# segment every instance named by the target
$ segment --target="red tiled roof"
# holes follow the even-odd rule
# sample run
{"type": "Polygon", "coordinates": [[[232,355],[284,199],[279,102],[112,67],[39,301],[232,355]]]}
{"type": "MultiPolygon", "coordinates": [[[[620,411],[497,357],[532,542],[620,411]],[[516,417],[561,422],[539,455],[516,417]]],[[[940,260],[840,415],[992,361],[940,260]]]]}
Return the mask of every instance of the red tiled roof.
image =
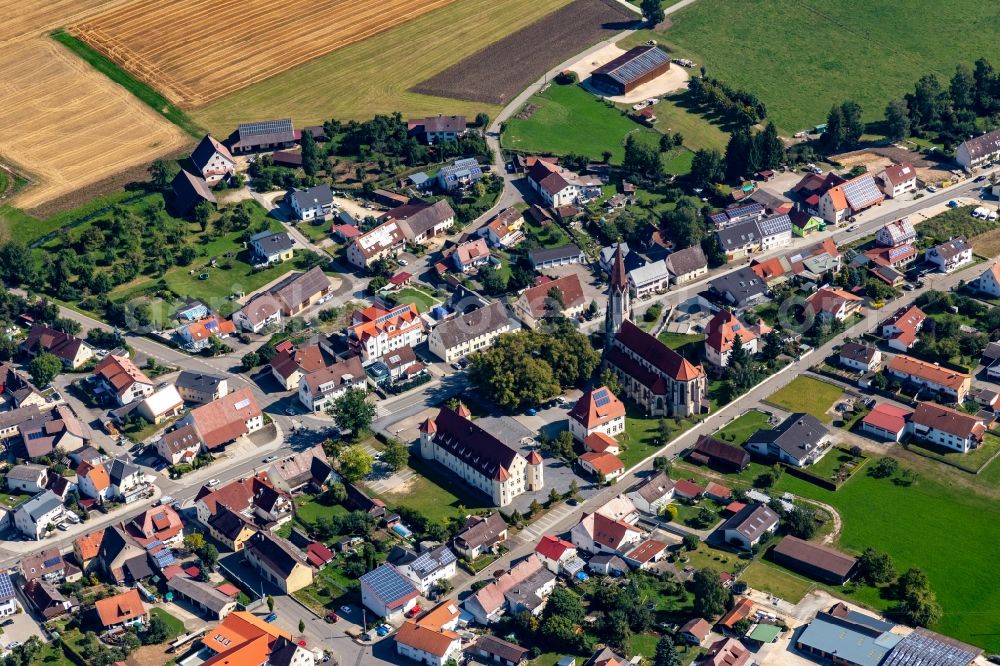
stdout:
{"type": "Polygon", "coordinates": [[[572,543],[557,537],[549,535],[544,535],[535,548],[535,553],[550,560],[559,561],[567,550],[575,550],[575,546],[572,543]]]}
{"type": "Polygon", "coordinates": [[[587,464],[599,473],[606,476],[613,473],[624,469],[624,465],[620,459],[613,454],[606,452],[595,452],[591,451],[581,455],[579,458],[580,462],[587,464]]]}
{"type": "Polygon", "coordinates": [[[580,423],[588,430],[625,416],[625,405],[605,386],[600,386],[584,393],[569,413],[569,417],[580,423]]]}
{"type": "Polygon", "coordinates": [[[696,483],[685,479],[675,482],[675,494],[685,497],[695,497],[704,493],[705,489],[696,483]]]}
{"type": "Polygon", "coordinates": [[[870,413],[863,418],[862,422],[889,432],[898,433],[905,427],[906,420],[910,415],[911,411],[886,403],[879,403],[874,407],[870,413]]]}

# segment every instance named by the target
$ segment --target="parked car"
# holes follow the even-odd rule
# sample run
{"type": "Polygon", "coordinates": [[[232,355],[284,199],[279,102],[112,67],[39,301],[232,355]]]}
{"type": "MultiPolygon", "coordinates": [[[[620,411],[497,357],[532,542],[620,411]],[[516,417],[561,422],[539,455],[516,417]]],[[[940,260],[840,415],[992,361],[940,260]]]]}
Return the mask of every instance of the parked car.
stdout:
{"type": "Polygon", "coordinates": [[[928,185],[926,189],[928,192],[935,193],[939,190],[938,189],[937,187],[932,185],[928,185]]]}
{"type": "Polygon", "coordinates": [[[219,485],[220,481],[216,478],[211,478],[207,483],[208,487],[213,487],[219,485]]]}
{"type": "Polygon", "coordinates": [[[326,623],[335,623],[339,621],[339,616],[333,611],[328,611],[325,617],[326,623]]]}
{"type": "Polygon", "coordinates": [[[272,623],[277,620],[278,616],[277,613],[272,612],[263,619],[267,623],[272,623]]]}
{"type": "Polygon", "coordinates": [[[278,459],[278,457],[274,455],[270,455],[270,456],[265,457],[262,462],[266,464],[274,461],[278,459]]]}
{"type": "Polygon", "coordinates": [[[954,200],[949,200],[946,205],[950,208],[955,208],[959,207],[958,201],[954,200]]]}

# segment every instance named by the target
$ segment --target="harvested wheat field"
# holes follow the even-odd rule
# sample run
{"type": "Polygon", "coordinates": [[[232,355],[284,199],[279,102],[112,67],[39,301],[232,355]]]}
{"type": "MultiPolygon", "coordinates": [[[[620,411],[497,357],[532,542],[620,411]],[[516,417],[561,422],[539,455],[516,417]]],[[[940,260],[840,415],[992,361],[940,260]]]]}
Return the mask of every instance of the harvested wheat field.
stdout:
{"type": "Polygon", "coordinates": [[[382,0],[373,3],[354,0],[220,0],[212,3],[207,0],[136,0],[72,25],[69,31],[183,108],[192,109],[352,43],[358,42],[457,0],[382,0]]]}
{"type": "Polygon", "coordinates": [[[97,181],[132,166],[150,161],[187,143],[191,139],[177,127],[167,122],[122,88],[116,85],[46,36],[11,40],[0,44],[0,71],[5,72],[2,83],[3,102],[0,106],[0,155],[24,171],[34,183],[14,197],[12,204],[28,209],[97,181]]]}

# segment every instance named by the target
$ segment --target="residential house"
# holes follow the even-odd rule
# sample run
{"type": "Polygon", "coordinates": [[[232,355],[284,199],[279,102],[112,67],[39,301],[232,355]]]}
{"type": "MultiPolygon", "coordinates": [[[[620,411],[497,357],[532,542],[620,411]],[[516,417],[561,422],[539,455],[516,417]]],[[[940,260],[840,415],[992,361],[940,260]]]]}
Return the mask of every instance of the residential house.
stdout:
{"type": "Polygon", "coordinates": [[[221,592],[212,584],[203,582],[180,575],[170,578],[166,583],[167,589],[173,594],[175,601],[182,600],[197,610],[201,616],[214,621],[220,621],[236,609],[237,600],[221,592]]]}
{"type": "Polygon", "coordinates": [[[335,401],[350,390],[367,390],[367,378],[359,356],[352,356],[327,367],[307,374],[302,377],[299,384],[298,398],[301,404],[314,413],[320,413],[332,408],[335,401]]]}
{"type": "Polygon", "coordinates": [[[475,239],[458,244],[450,256],[455,269],[456,270],[463,273],[468,273],[482,266],[490,264],[491,259],[491,255],[489,247],[483,238],[475,238],[475,239]]]}
{"type": "Polygon", "coordinates": [[[766,300],[768,289],[765,281],[758,277],[751,268],[745,266],[716,277],[709,283],[711,291],[729,305],[740,311],[759,305],[766,300]]]}
{"type": "Polygon", "coordinates": [[[694,462],[712,467],[725,472],[740,472],[748,468],[750,457],[745,450],[725,443],[706,435],[700,435],[688,458],[694,462]]]}
{"type": "Polygon", "coordinates": [[[128,503],[138,500],[150,485],[141,469],[126,458],[119,457],[106,464],[109,480],[108,497],[128,503]]]}
{"type": "Polygon", "coordinates": [[[621,558],[616,555],[608,554],[599,554],[591,557],[586,567],[593,573],[600,575],[621,576],[629,573],[631,569],[627,563],[621,558]]]}
{"type": "Polygon", "coordinates": [[[47,407],[48,402],[44,395],[35,387],[25,375],[18,371],[10,363],[1,363],[0,368],[0,396],[6,396],[15,409],[34,406],[40,409],[47,407]]]}
{"type": "Polygon", "coordinates": [[[964,237],[960,236],[943,243],[925,250],[925,261],[935,265],[941,272],[950,273],[972,262],[973,258],[972,247],[964,237]]]}
{"type": "Polygon", "coordinates": [[[382,362],[389,374],[388,378],[390,382],[405,381],[413,377],[426,371],[426,366],[417,359],[416,355],[411,346],[405,346],[390,353],[383,357],[382,362]]]}
{"type": "Polygon", "coordinates": [[[268,664],[286,666],[314,666],[316,660],[311,650],[294,642],[290,634],[250,612],[242,611],[233,611],[226,616],[220,624],[204,634],[201,643],[209,656],[204,666],[234,666],[246,664],[268,664]]]}
{"type": "Polygon", "coordinates": [[[641,570],[652,570],[655,564],[663,560],[668,555],[668,543],[657,539],[647,538],[623,555],[625,561],[635,568],[641,570]]]}
{"type": "Polygon", "coordinates": [[[621,447],[616,439],[598,430],[583,438],[583,446],[586,452],[590,452],[603,453],[607,452],[617,456],[621,451],[621,447]]]}
{"type": "Polygon", "coordinates": [[[28,582],[35,581],[43,581],[53,584],[60,583],[66,580],[68,566],[57,548],[51,547],[27,555],[20,560],[19,567],[19,572],[24,581],[28,582]]]}
{"type": "Polygon", "coordinates": [[[95,608],[102,630],[123,630],[135,625],[143,625],[146,620],[146,609],[137,589],[133,588],[125,592],[96,601],[95,608]]]}
{"type": "Polygon", "coordinates": [[[583,563],[578,559],[576,547],[570,542],[552,535],[543,535],[534,550],[535,556],[539,558],[548,570],[557,575],[565,571],[565,566],[569,565],[578,570],[582,569],[583,563]]]}
{"type": "Polygon", "coordinates": [[[275,296],[265,293],[254,298],[241,308],[233,313],[232,320],[237,327],[244,331],[252,333],[259,333],[269,326],[278,324],[281,320],[281,303],[275,296]]]}
{"type": "Polygon", "coordinates": [[[497,621],[508,611],[512,614],[526,610],[537,616],[543,608],[545,600],[556,586],[556,576],[545,567],[540,559],[530,556],[515,564],[511,569],[468,597],[463,603],[465,608],[479,624],[488,625],[497,621]]]}
{"type": "Polygon", "coordinates": [[[539,196],[545,205],[554,208],[581,203],[600,196],[602,183],[599,178],[591,176],[582,176],[551,162],[537,160],[528,172],[528,182],[530,186],[539,196]]]}
{"type": "Polygon", "coordinates": [[[744,447],[760,456],[798,467],[804,467],[816,463],[829,450],[830,431],[815,416],[806,413],[793,413],[775,428],[757,430],[747,441],[744,447]]]}
{"type": "Polygon", "coordinates": [[[601,513],[585,513],[579,522],[570,530],[570,539],[576,547],[593,554],[610,554],[623,555],[644,538],[644,534],[642,530],[621,519],[613,519],[601,513]]]}
{"type": "Polygon", "coordinates": [[[600,432],[611,437],[617,436],[623,433],[625,429],[625,405],[605,386],[601,386],[585,392],[569,412],[569,430],[578,441],[582,441],[595,432],[600,432]]]}
{"type": "Polygon", "coordinates": [[[637,299],[643,299],[664,292],[668,289],[671,277],[670,273],[666,266],[665,261],[655,261],[632,270],[628,274],[628,279],[637,299]]]}
{"type": "Polygon", "coordinates": [[[6,472],[6,487],[8,491],[36,494],[45,488],[48,477],[48,469],[45,465],[29,464],[14,465],[6,472]]]}
{"type": "Polygon", "coordinates": [[[423,459],[437,462],[471,486],[488,495],[496,506],[506,506],[523,493],[540,490],[544,485],[542,459],[536,451],[532,451],[527,458],[464,416],[444,406],[434,420],[428,419],[420,426],[420,454],[423,459]]]}
{"type": "Polygon", "coordinates": [[[545,278],[539,279],[535,285],[524,290],[512,304],[512,308],[516,316],[529,328],[536,329],[544,319],[560,315],[570,319],[578,317],[588,305],[579,276],[574,273],[554,280],[545,278]]]}
{"type": "Polygon", "coordinates": [[[841,346],[839,354],[839,360],[840,364],[846,367],[863,373],[876,371],[881,367],[882,361],[882,353],[878,348],[871,346],[852,342],[848,342],[841,346]]]}
{"type": "Polygon", "coordinates": [[[748,257],[759,252],[767,252],[790,245],[792,236],[792,225],[789,215],[783,214],[760,219],[749,219],[718,229],[716,233],[718,240],[726,255],[728,262],[748,257]]]}
{"type": "Polygon", "coordinates": [[[710,623],[703,618],[698,617],[690,620],[680,627],[677,631],[677,635],[688,644],[697,646],[701,646],[711,633],[712,628],[710,623]]]}
{"type": "Polygon", "coordinates": [[[106,466],[102,463],[92,464],[84,460],[76,469],[78,487],[81,496],[96,500],[103,500],[109,497],[110,479],[106,466]]]}
{"type": "Polygon", "coordinates": [[[461,655],[462,640],[460,635],[449,629],[432,628],[412,620],[407,620],[399,628],[394,637],[398,654],[416,662],[430,666],[443,666],[448,662],[457,663],[461,655]]]}
{"type": "Polygon", "coordinates": [[[669,254],[664,261],[667,269],[671,276],[672,283],[679,285],[695,280],[708,273],[708,261],[700,245],[696,245],[669,254]]]}
{"type": "Polygon", "coordinates": [[[443,141],[455,141],[464,136],[468,133],[466,118],[460,115],[446,116],[440,114],[436,116],[407,120],[407,129],[409,134],[416,137],[422,142],[431,145],[443,141]]]}
{"type": "Polygon", "coordinates": [[[501,248],[508,248],[514,246],[524,238],[524,234],[522,230],[524,222],[523,214],[517,208],[509,207],[500,212],[478,231],[479,235],[485,239],[492,247],[501,248]]]}
{"type": "Polygon", "coordinates": [[[50,528],[54,528],[55,524],[62,520],[65,510],[62,500],[50,490],[46,490],[37,494],[26,502],[18,506],[14,511],[14,526],[29,539],[40,540],[45,536],[50,528]]]}
{"type": "Polygon", "coordinates": [[[842,585],[848,581],[854,572],[857,559],[830,547],[800,539],[788,534],[769,552],[769,558],[780,565],[825,583],[835,585],[842,585]]]}
{"type": "Polygon", "coordinates": [[[740,640],[727,636],[712,644],[706,654],[699,662],[699,666],[753,666],[754,662],[753,654],[740,640]]]}
{"type": "Polygon", "coordinates": [[[426,335],[426,326],[415,304],[403,304],[387,309],[377,306],[372,306],[353,313],[352,326],[347,329],[348,344],[351,350],[361,355],[363,362],[367,364],[379,359],[389,352],[408,346],[412,347],[421,343],[426,335]]]}
{"type": "Polygon", "coordinates": [[[152,576],[153,572],[150,567],[146,548],[128,533],[122,525],[113,525],[105,529],[95,561],[96,569],[103,573],[106,579],[118,585],[130,582],[134,583],[152,576]]]}
{"type": "Polygon", "coordinates": [[[906,431],[908,420],[913,412],[887,403],[878,403],[862,420],[861,425],[863,431],[878,438],[890,441],[900,441],[906,431]]]}
{"type": "Polygon", "coordinates": [[[327,299],[332,289],[332,283],[319,265],[305,272],[292,274],[271,288],[270,292],[280,304],[282,317],[291,317],[301,313],[310,307],[327,299]]]}
{"type": "Polygon", "coordinates": [[[605,354],[606,366],[618,375],[624,395],[636,402],[651,416],[681,418],[698,414],[702,412],[707,390],[707,380],[703,367],[693,365],[682,356],[625,318],[605,354]]]}
{"type": "Polygon", "coordinates": [[[917,234],[915,229],[908,217],[903,217],[894,221],[887,223],[876,232],[876,244],[881,247],[891,248],[914,243],[917,239],[917,234]]]}
{"type": "Polygon", "coordinates": [[[794,643],[796,650],[815,658],[832,661],[843,666],[880,666],[902,639],[902,635],[893,632],[894,624],[849,609],[842,604],[836,604],[830,612],[820,611],[798,636],[794,643]]]}
{"type": "Polygon", "coordinates": [[[641,483],[626,494],[636,508],[644,513],[652,515],[659,515],[661,509],[673,499],[675,483],[663,472],[656,472],[649,476],[641,483]]]}
{"type": "Polygon", "coordinates": [[[436,182],[439,189],[446,193],[457,193],[467,188],[483,178],[483,171],[475,158],[461,158],[456,160],[452,164],[441,167],[436,176],[436,182]]]}
{"type": "Polygon", "coordinates": [[[992,298],[1000,298],[1000,263],[994,263],[988,268],[977,278],[970,282],[970,287],[975,290],[992,298]]]}
{"type": "Polygon", "coordinates": [[[706,336],[704,344],[707,361],[718,367],[726,367],[737,337],[739,338],[742,349],[748,354],[752,356],[762,349],[763,345],[760,339],[770,328],[761,321],[753,326],[746,326],[729,310],[721,309],[712,318],[706,326],[706,336]]]}
{"type": "Polygon", "coordinates": [[[896,198],[908,192],[917,191],[917,171],[909,162],[887,166],[877,178],[882,191],[888,199],[896,198]]]}
{"type": "Polygon", "coordinates": [[[1000,130],[995,130],[965,141],[958,146],[955,152],[955,161],[967,171],[978,168],[988,162],[1000,159],[1000,130]]]}
{"type": "Polygon", "coordinates": [[[820,197],[818,210],[821,217],[829,223],[839,224],[851,217],[875,205],[881,204],[885,196],[879,188],[874,176],[868,172],[834,186],[829,189],[820,197]]]}
{"type": "Polygon", "coordinates": [[[922,441],[962,453],[966,453],[982,445],[987,426],[986,422],[981,417],[927,402],[920,402],[910,418],[907,430],[916,438],[922,441]]]}
{"type": "Polygon", "coordinates": [[[599,265],[602,271],[611,275],[613,271],[617,269],[617,255],[620,251],[622,255],[622,260],[625,274],[642,266],[646,263],[645,259],[637,252],[633,252],[627,243],[623,242],[619,242],[602,248],[599,255],[599,265]]]}
{"type": "Polygon", "coordinates": [[[255,263],[266,264],[275,264],[292,259],[293,255],[294,242],[287,232],[262,231],[251,236],[250,243],[254,253],[255,263]]]}
{"type": "Polygon", "coordinates": [[[150,508],[133,518],[125,527],[130,536],[144,547],[152,543],[163,544],[170,546],[178,546],[183,542],[184,534],[184,525],[178,513],[171,507],[167,505],[158,505],[150,508]]]}
{"type": "Polygon", "coordinates": [[[203,443],[194,426],[189,424],[164,434],[154,444],[157,454],[170,465],[188,464],[194,460],[203,448],[203,443]]]}
{"type": "Polygon", "coordinates": [[[178,215],[187,215],[199,204],[203,202],[215,206],[218,202],[208,182],[203,178],[182,169],[174,178],[171,184],[172,199],[171,204],[172,211],[178,215]]]}
{"type": "Polygon", "coordinates": [[[268,476],[273,486],[277,489],[288,494],[299,491],[311,484],[318,488],[324,487],[330,479],[336,476],[323,449],[322,445],[318,444],[295,453],[272,463],[268,470],[268,476]]]}
{"type": "Polygon", "coordinates": [[[907,308],[899,310],[881,325],[881,336],[887,339],[888,346],[896,351],[905,352],[918,340],[918,335],[927,317],[917,306],[913,305],[907,308]]]}
{"type": "Polygon", "coordinates": [[[792,274],[792,265],[786,256],[779,256],[761,261],[756,259],[752,260],[750,267],[753,272],[764,281],[768,287],[787,282],[790,278],[792,274]]]}
{"type": "Polygon", "coordinates": [[[532,651],[518,645],[492,635],[487,634],[479,637],[473,645],[466,651],[480,657],[492,664],[500,664],[500,666],[518,666],[531,659],[532,651]]]}
{"type": "Polygon", "coordinates": [[[740,203],[734,204],[725,209],[712,212],[707,216],[710,223],[717,229],[727,228],[748,221],[757,221],[763,218],[766,213],[764,206],[758,202],[751,202],[749,203],[740,203]]]}
{"type": "Polygon", "coordinates": [[[582,469],[600,479],[610,481],[624,474],[625,468],[621,460],[615,455],[607,451],[601,452],[596,452],[590,451],[578,456],[577,461],[582,469]]]}
{"type": "Polygon", "coordinates": [[[313,344],[278,352],[269,363],[269,368],[272,376],[284,390],[298,389],[301,378],[306,374],[320,370],[327,366],[320,345],[313,344]]]}
{"type": "Polygon", "coordinates": [[[246,543],[258,531],[250,518],[237,511],[231,509],[224,504],[220,504],[213,515],[208,519],[207,526],[209,533],[218,541],[234,552],[242,551],[246,543]]]}
{"type": "Polygon", "coordinates": [[[859,311],[864,302],[863,298],[838,288],[830,288],[826,287],[818,290],[808,297],[806,308],[815,317],[820,320],[833,320],[841,322],[859,311]]]}
{"type": "Polygon", "coordinates": [[[458,554],[471,560],[475,560],[482,553],[492,549],[497,545],[505,541],[507,537],[507,524],[498,512],[493,512],[485,516],[469,516],[462,528],[452,541],[452,547],[458,554]]]}
{"type": "Polygon", "coordinates": [[[366,268],[376,261],[396,256],[401,250],[404,244],[404,238],[402,230],[396,222],[392,221],[380,225],[357,237],[348,245],[347,256],[349,263],[360,268],[366,268]]]}
{"type": "Polygon", "coordinates": [[[580,248],[572,243],[552,248],[543,248],[532,250],[527,254],[533,270],[540,271],[549,268],[560,266],[585,263],[587,257],[580,248]]]}
{"type": "Polygon", "coordinates": [[[205,135],[191,154],[190,159],[191,165],[200,177],[204,179],[206,183],[213,184],[230,177],[236,172],[236,162],[228,148],[210,135],[205,135]]]}
{"type": "Polygon", "coordinates": [[[902,381],[923,387],[933,392],[939,393],[951,402],[962,404],[971,387],[971,375],[952,370],[908,356],[900,354],[891,359],[887,366],[887,371],[890,376],[902,381]]]}
{"type": "Polygon", "coordinates": [[[411,609],[415,605],[420,593],[411,580],[391,564],[383,564],[360,577],[362,604],[378,617],[389,619],[397,618],[411,609]]]}
{"type": "Polygon", "coordinates": [[[455,213],[446,199],[441,199],[435,202],[431,203],[418,199],[414,199],[406,205],[391,209],[380,218],[381,226],[393,224],[397,225],[402,238],[411,243],[424,243],[428,240],[442,235],[454,226],[455,220],[455,213]]]}
{"type": "Polygon", "coordinates": [[[126,357],[109,354],[94,369],[93,376],[103,390],[113,395],[118,405],[124,406],[135,401],[140,401],[154,392],[154,384],[130,359],[126,357]]]}
{"type": "Polygon", "coordinates": [[[615,653],[611,648],[607,647],[595,652],[590,659],[585,662],[584,666],[625,666],[631,662],[615,653]]]}
{"type": "Polygon", "coordinates": [[[136,412],[151,423],[158,424],[181,413],[184,407],[184,402],[175,386],[169,383],[163,385],[140,401],[136,412]]]}
{"type": "Polygon", "coordinates": [[[19,435],[24,449],[24,457],[35,458],[52,454],[58,448],[65,453],[71,453],[90,443],[90,431],[76,416],[68,405],[59,404],[48,412],[38,412],[34,406],[26,410],[20,409],[10,413],[15,426],[15,434],[19,435]]]}
{"type": "Polygon", "coordinates": [[[691,502],[702,497],[705,492],[705,487],[701,486],[693,481],[686,479],[682,479],[675,482],[674,487],[674,497],[691,502]]]}
{"type": "Polygon", "coordinates": [[[893,247],[877,247],[866,251],[858,258],[859,262],[865,260],[876,267],[891,268],[899,270],[903,270],[917,258],[918,252],[914,245],[908,243],[893,247]]]}
{"type": "Polygon", "coordinates": [[[258,531],[245,542],[243,549],[244,558],[257,570],[261,577],[277,586],[286,595],[312,585],[313,581],[313,571],[296,552],[293,546],[279,537],[258,531]]]}
{"type": "Polygon", "coordinates": [[[750,550],[764,538],[773,533],[778,526],[779,518],[775,512],[765,505],[755,502],[748,504],[725,522],[720,528],[726,543],[737,546],[745,550],[750,550]]]}
{"type": "Polygon", "coordinates": [[[78,369],[94,357],[94,350],[80,338],[48,327],[40,324],[33,324],[26,337],[20,344],[20,348],[31,357],[40,352],[49,352],[61,360],[64,366],[70,369],[78,369]]]}
{"type": "Polygon", "coordinates": [[[185,348],[189,351],[198,351],[209,347],[211,339],[215,337],[226,338],[236,333],[236,324],[232,321],[228,321],[214,315],[176,328],[176,336],[185,348]]]}
{"type": "Polygon", "coordinates": [[[245,387],[209,403],[195,408],[182,418],[178,425],[182,427],[188,425],[193,426],[204,445],[209,451],[217,449],[241,437],[262,429],[264,425],[262,412],[250,388],[245,387]]]}
{"type": "MultiPolygon", "coordinates": [[[[325,219],[331,215],[334,207],[333,194],[329,185],[323,184],[303,190],[292,191],[287,198],[296,219],[307,221],[319,219],[325,219]]],[[[269,256],[262,253],[260,256],[269,256]]]]}
{"type": "Polygon", "coordinates": [[[457,559],[452,551],[446,545],[439,545],[418,554],[410,552],[399,562],[393,562],[401,573],[411,580],[423,596],[427,596],[439,581],[446,581],[455,575],[457,559]]]}
{"type": "Polygon", "coordinates": [[[428,345],[431,352],[447,363],[451,363],[475,351],[480,351],[490,347],[499,336],[511,330],[510,320],[503,302],[497,301],[465,314],[461,314],[439,324],[433,328],[428,336],[428,345]]]}
{"type": "Polygon", "coordinates": [[[221,507],[225,507],[272,531],[292,519],[291,499],[272,486],[267,473],[259,472],[255,475],[239,479],[213,489],[204,485],[196,496],[195,505],[198,522],[210,527],[212,517],[218,512],[221,507]]]}
{"type": "Polygon", "coordinates": [[[56,586],[44,580],[35,580],[26,582],[22,589],[24,595],[35,609],[46,621],[54,619],[70,612],[72,608],[72,602],[66,599],[56,586]]]}

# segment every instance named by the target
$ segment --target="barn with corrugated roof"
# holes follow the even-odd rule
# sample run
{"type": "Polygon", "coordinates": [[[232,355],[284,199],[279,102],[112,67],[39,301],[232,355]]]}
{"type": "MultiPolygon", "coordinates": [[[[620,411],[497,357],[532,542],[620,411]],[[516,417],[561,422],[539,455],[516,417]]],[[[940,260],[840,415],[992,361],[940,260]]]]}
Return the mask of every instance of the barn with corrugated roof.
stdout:
{"type": "Polygon", "coordinates": [[[644,45],[635,47],[602,66],[592,72],[591,81],[595,88],[613,95],[625,95],[641,85],[656,78],[670,69],[671,61],[670,56],[656,46],[644,45]]]}

